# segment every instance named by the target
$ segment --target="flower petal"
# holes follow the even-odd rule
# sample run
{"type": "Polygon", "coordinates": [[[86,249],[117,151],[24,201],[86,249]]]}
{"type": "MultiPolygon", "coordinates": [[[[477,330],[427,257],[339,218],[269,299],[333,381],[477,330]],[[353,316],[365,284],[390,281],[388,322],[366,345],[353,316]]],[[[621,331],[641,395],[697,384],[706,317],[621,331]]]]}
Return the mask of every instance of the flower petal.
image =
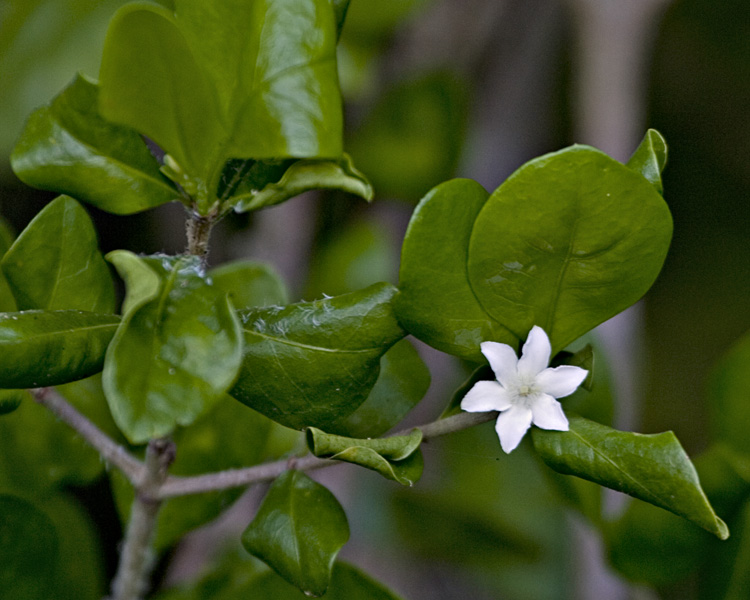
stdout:
{"type": "Polygon", "coordinates": [[[569,431],[569,426],[568,420],[564,413],[560,403],[551,396],[547,394],[538,394],[531,406],[531,410],[533,414],[533,423],[540,428],[550,430],[569,431]]]}
{"type": "Polygon", "coordinates": [[[507,386],[508,382],[517,380],[517,369],[518,359],[515,352],[509,345],[495,342],[482,342],[480,345],[482,352],[487,359],[498,381],[507,386]]]}
{"type": "Polygon", "coordinates": [[[522,355],[518,361],[517,369],[520,377],[530,378],[534,377],[546,368],[549,363],[551,351],[551,347],[549,339],[545,331],[540,327],[534,326],[531,330],[525,343],[522,350],[522,355]]]}
{"type": "Polygon", "coordinates": [[[555,398],[559,398],[567,396],[573,393],[581,384],[585,379],[588,374],[587,370],[574,366],[561,366],[554,368],[547,368],[537,375],[536,380],[537,388],[541,392],[549,395],[555,398]]]}
{"type": "Polygon", "coordinates": [[[462,400],[460,406],[462,410],[469,412],[485,412],[508,409],[512,404],[510,401],[508,392],[496,381],[479,381],[471,388],[462,400]]]}
{"type": "Polygon", "coordinates": [[[516,448],[531,425],[532,419],[532,412],[529,408],[519,405],[515,405],[499,415],[496,424],[495,429],[500,440],[501,446],[504,452],[509,453],[516,448]]]}

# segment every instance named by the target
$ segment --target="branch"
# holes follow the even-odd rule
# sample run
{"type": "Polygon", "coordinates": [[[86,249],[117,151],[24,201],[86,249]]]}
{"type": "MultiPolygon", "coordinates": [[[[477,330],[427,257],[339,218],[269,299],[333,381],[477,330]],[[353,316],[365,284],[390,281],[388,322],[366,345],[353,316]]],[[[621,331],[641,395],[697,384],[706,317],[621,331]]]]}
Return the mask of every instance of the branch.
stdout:
{"type": "MultiPolygon", "coordinates": [[[[200,493],[244,486],[251,484],[271,481],[290,468],[306,471],[328,467],[343,463],[339,461],[318,458],[309,454],[300,458],[288,460],[286,459],[242,469],[236,469],[190,477],[169,476],[158,492],[158,497],[164,499],[171,497],[200,493]]],[[[424,441],[474,426],[491,420],[497,417],[497,411],[487,413],[462,413],[418,427],[422,432],[424,441]]],[[[398,435],[407,434],[414,429],[410,428],[393,434],[398,435]]]]}
{"type": "Polygon", "coordinates": [[[155,563],[155,555],[151,546],[159,510],[162,502],[157,496],[158,491],[167,477],[167,471],[175,457],[175,445],[169,440],[158,439],[149,441],[142,481],[138,482],[117,572],[112,584],[112,600],[142,600],[148,591],[150,575],[155,563]]]}
{"type": "Polygon", "coordinates": [[[47,387],[29,390],[36,401],[47,408],[61,420],[72,428],[89,444],[96,449],[105,461],[111,463],[121,470],[131,483],[136,484],[143,476],[145,467],[143,463],[130,454],[126,449],[115,442],[57,392],[52,388],[47,387]]]}

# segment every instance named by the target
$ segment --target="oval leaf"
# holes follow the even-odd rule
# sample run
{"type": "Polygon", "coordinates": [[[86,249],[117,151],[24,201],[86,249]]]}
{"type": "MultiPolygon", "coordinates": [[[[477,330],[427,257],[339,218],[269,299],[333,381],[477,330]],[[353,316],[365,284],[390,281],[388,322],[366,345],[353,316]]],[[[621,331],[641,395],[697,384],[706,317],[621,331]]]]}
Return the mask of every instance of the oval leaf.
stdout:
{"type": "Polygon", "coordinates": [[[374,191],[364,175],[355,168],[349,156],[345,153],[339,161],[299,160],[291,164],[279,181],[267,184],[261,190],[252,190],[243,194],[240,187],[237,195],[228,202],[237,212],[251,211],[281,203],[306,191],[320,189],[335,189],[359,196],[368,201],[372,200],[374,191]]]}
{"type": "Polygon", "coordinates": [[[4,494],[0,496],[0,575],[0,587],[6,597],[27,600],[43,600],[50,597],[51,586],[58,559],[58,540],[55,526],[46,514],[27,501],[15,496],[4,494]]]}
{"type": "Polygon", "coordinates": [[[516,346],[519,339],[487,313],[478,301],[469,284],[467,267],[469,242],[474,222],[488,198],[487,192],[476,182],[466,179],[455,179],[436,186],[420,202],[413,214],[403,243],[400,268],[399,293],[394,302],[398,319],[407,330],[422,341],[442,351],[477,362],[485,362],[480,350],[480,342],[491,340],[516,346]]]}
{"type": "Polygon", "coordinates": [[[70,194],[107,212],[124,215],[139,212],[179,198],[179,192],[159,171],[159,166],[137,131],[107,121],[100,114],[98,104],[99,91],[96,84],[79,75],[51,104],[35,111],[27,122],[20,139],[11,156],[11,166],[21,180],[34,187],[70,194]]]}
{"type": "Polygon", "coordinates": [[[226,294],[210,285],[200,273],[200,261],[195,257],[159,258],[141,259],[154,270],[161,269],[162,282],[158,294],[152,299],[145,297],[126,314],[107,352],[103,378],[104,389],[114,419],[129,440],[136,444],[167,435],[178,425],[188,425],[212,406],[233,383],[242,360],[241,331],[236,315],[226,294]]]}
{"type": "Polygon", "coordinates": [[[282,424],[297,429],[314,426],[323,428],[353,412],[366,400],[378,377],[381,356],[404,335],[394,316],[391,303],[395,290],[392,285],[381,283],[350,294],[287,306],[246,310],[240,313],[244,330],[244,360],[237,383],[230,393],[240,401],[282,424]]]}
{"type": "Polygon", "coordinates": [[[276,479],[262,503],[255,518],[242,535],[242,543],[247,551],[265,562],[285,579],[308,595],[319,596],[325,594],[331,579],[333,565],[340,548],[349,540],[349,528],[345,513],[332,493],[299,471],[289,470],[276,479]]]}
{"type": "Polygon", "coordinates": [[[328,434],[316,428],[307,428],[307,445],[315,456],[348,462],[376,471],[385,477],[401,484],[410,486],[417,482],[422,475],[423,461],[419,448],[422,440],[422,432],[416,428],[407,436],[399,436],[371,439],[357,439],[328,434]]]}
{"type": "Polygon", "coordinates": [[[672,432],[649,435],[618,431],[574,415],[569,419],[570,430],[566,432],[531,429],[534,447],[547,465],[559,473],[576,476],[625,493],[660,507],[685,518],[723,539],[729,536],[727,526],[714,512],[702,489],[695,469],[672,432]]]}
{"type": "Polygon", "coordinates": [[[35,309],[57,310],[74,309],[98,313],[112,313],[115,305],[114,286],[109,270],[98,249],[98,242],[92,221],[80,204],[70,197],[60,196],[45,207],[29,224],[16,240],[2,259],[2,268],[20,310],[35,309]]]}
{"type": "Polygon", "coordinates": [[[485,311],[521,338],[534,326],[538,325],[548,333],[554,354],[592,328],[636,302],[652,285],[662,266],[671,239],[672,221],[666,204],[650,183],[641,176],[594,148],[574,146],[530,161],[518,170],[492,194],[475,221],[470,240],[468,268],[471,287],[485,311]]]}
{"type": "Polygon", "coordinates": [[[106,349],[116,331],[120,318],[114,315],[102,315],[80,311],[63,310],[59,311],[30,311],[0,314],[0,349],[3,359],[0,363],[0,386],[13,389],[30,388],[58,385],[93,375],[102,369],[106,349]]]}

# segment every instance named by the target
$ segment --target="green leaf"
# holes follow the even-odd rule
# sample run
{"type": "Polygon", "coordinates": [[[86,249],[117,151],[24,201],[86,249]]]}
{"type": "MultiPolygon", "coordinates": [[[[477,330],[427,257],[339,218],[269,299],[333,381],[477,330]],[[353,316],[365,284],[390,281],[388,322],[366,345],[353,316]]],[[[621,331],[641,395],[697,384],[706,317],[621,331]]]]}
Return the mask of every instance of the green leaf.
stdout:
{"type": "Polygon", "coordinates": [[[103,210],[117,214],[131,214],[163,204],[179,198],[179,192],[159,171],[158,165],[141,137],[136,131],[107,121],[100,115],[98,104],[99,91],[97,85],[79,74],[70,85],[48,105],[37,110],[31,115],[11,156],[12,167],[21,180],[34,187],[70,194],[103,210]]]}
{"type": "Polygon", "coordinates": [[[345,418],[334,422],[328,428],[329,432],[360,438],[381,436],[402,421],[406,414],[420,402],[427,392],[430,384],[430,372],[409,340],[404,339],[398,342],[383,355],[380,362],[380,375],[366,400],[352,413],[345,418]]]}
{"type": "Polygon", "coordinates": [[[3,415],[11,413],[19,407],[24,398],[28,396],[27,390],[0,389],[0,415],[3,415]]]}
{"type": "Polygon", "coordinates": [[[312,427],[307,429],[307,443],[310,450],[315,456],[348,462],[376,471],[385,477],[401,484],[411,486],[422,476],[423,460],[419,449],[422,439],[422,431],[415,428],[409,435],[370,439],[355,439],[326,433],[316,428],[312,427]]]}
{"type": "Polygon", "coordinates": [[[650,183],[641,176],[595,149],[582,146],[572,147],[534,159],[520,168],[492,194],[474,222],[469,248],[468,270],[471,287],[485,311],[524,339],[533,325],[540,325],[549,336],[554,354],[597,325],[636,302],[652,285],[664,261],[672,233],[672,220],[666,204],[650,183]]]}
{"type": "Polygon", "coordinates": [[[244,360],[237,383],[230,393],[237,399],[285,426],[298,429],[313,426],[326,429],[328,425],[354,412],[366,399],[377,380],[381,356],[405,334],[396,321],[391,304],[395,290],[391,285],[380,283],[350,294],[280,307],[253,309],[240,312],[244,330],[244,360]]]}
{"type": "MultiPolygon", "coordinates": [[[[253,566],[246,560],[238,564],[229,564],[225,557],[221,564],[198,583],[186,588],[174,588],[158,595],[155,600],[236,600],[240,598],[244,600],[303,600],[309,597],[272,571],[266,569],[255,576],[253,566]]],[[[401,600],[380,584],[349,564],[338,561],[334,564],[330,586],[325,595],[326,600],[401,600]]]]}
{"type": "Polygon", "coordinates": [[[743,336],[721,360],[711,375],[708,389],[710,396],[708,405],[711,409],[712,423],[716,437],[742,453],[750,454],[750,441],[747,430],[747,425],[750,421],[750,333],[743,336]]]}
{"type": "Polygon", "coordinates": [[[518,338],[485,311],[478,301],[469,283],[467,266],[469,243],[474,222],[488,198],[487,192],[476,182],[466,179],[456,179],[441,184],[431,190],[421,201],[413,213],[404,241],[401,258],[399,293],[395,300],[395,308],[399,320],[405,329],[424,342],[442,351],[476,362],[485,362],[480,350],[480,342],[490,340],[517,346],[518,338]]]}
{"type": "MultiPolygon", "coordinates": [[[[261,415],[248,409],[228,396],[223,396],[211,410],[187,428],[177,428],[173,435],[174,442],[179,449],[175,461],[170,467],[170,474],[178,476],[191,476],[231,469],[238,469],[256,464],[267,455],[267,445],[272,422],[261,415]]],[[[171,498],[165,502],[159,512],[154,544],[157,551],[164,551],[179,542],[186,533],[214,519],[242,493],[242,488],[171,498]]],[[[133,487],[123,476],[112,477],[112,487],[118,509],[124,522],[128,520],[134,495],[133,487]]]]}
{"type": "Polygon", "coordinates": [[[214,194],[225,162],[231,158],[337,158],[341,153],[342,116],[335,57],[336,25],[329,0],[226,0],[208,3],[197,0],[182,0],[174,13],[153,5],[139,4],[124,7],[113,17],[105,44],[101,70],[101,110],[107,119],[130,126],[154,140],[171,155],[194,182],[199,196],[204,195],[207,210],[214,194]]]}
{"type": "Polygon", "coordinates": [[[269,265],[259,262],[244,260],[229,262],[209,271],[209,276],[216,288],[228,293],[234,306],[240,309],[252,307],[262,307],[287,304],[288,300],[288,293],[284,283],[274,269],[269,265]]]}
{"type": "MultiPolygon", "coordinates": [[[[104,390],[115,421],[131,443],[137,444],[170,434],[177,425],[188,425],[212,406],[234,382],[242,358],[240,325],[227,295],[209,284],[204,278],[198,257],[162,257],[140,259],[160,276],[161,286],[155,297],[144,295],[129,307],[107,351],[103,379],[104,390]]],[[[123,254],[115,256],[122,263],[123,254]]]]}
{"type": "Polygon", "coordinates": [[[106,349],[115,332],[120,319],[117,315],[104,315],[74,310],[34,311],[0,314],[0,349],[3,359],[0,363],[0,386],[12,389],[31,388],[56,385],[87,377],[101,370],[106,349]]]}
{"type": "Polygon", "coordinates": [[[126,295],[122,307],[122,315],[127,315],[147,302],[157,297],[161,288],[161,280],[158,272],[149,266],[143,258],[125,250],[116,250],[107,254],[106,259],[115,266],[126,287],[126,295]]]}
{"type": "Polygon", "coordinates": [[[243,193],[242,187],[238,190],[238,194],[229,201],[235,211],[242,212],[250,211],[278,204],[309,190],[324,189],[336,189],[362,197],[369,202],[373,199],[374,191],[364,175],[355,168],[348,154],[344,154],[340,160],[300,160],[293,162],[278,181],[269,183],[259,190],[253,190],[243,193]]]}
{"type": "Polygon", "coordinates": [[[27,501],[13,495],[1,494],[0,499],[0,563],[0,587],[3,591],[4,596],[21,600],[45,600],[50,597],[51,585],[59,557],[57,532],[53,523],[46,514],[27,501]]]}
{"type": "MultiPolygon", "coordinates": [[[[703,567],[713,555],[736,538],[737,532],[732,527],[732,536],[729,541],[720,543],[706,532],[695,527],[687,521],[644,502],[631,502],[623,515],[605,530],[610,562],[616,569],[630,580],[656,586],[665,586],[686,578],[703,567]]],[[[720,514],[733,524],[750,492],[750,461],[721,445],[714,445],[695,460],[695,466],[707,496],[720,514]]]]}
{"type": "Polygon", "coordinates": [[[70,197],[60,196],[45,207],[29,224],[16,240],[2,259],[2,268],[20,310],[35,309],[57,310],[74,309],[98,313],[113,313],[115,306],[114,286],[109,270],[98,249],[98,242],[92,221],[80,204],[70,197]]]}
{"type": "Polygon", "coordinates": [[[715,513],[702,489],[695,469],[672,432],[649,435],[618,431],[573,415],[569,420],[571,429],[566,432],[531,429],[534,447],[547,465],[559,473],[576,476],[625,493],[665,509],[689,520],[724,540],[730,535],[727,526],[715,513]]]}
{"type": "Polygon", "coordinates": [[[659,193],[663,195],[663,187],[661,178],[661,174],[667,162],[667,147],[666,142],[661,134],[657,131],[653,129],[649,129],[641,143],[626,164],[630,168],[639,173],[648,180],[659,193]]]}
{"type": "Polygon", "coordinates": [[[285,579],[308,595],[319,596],[325,594],[331,579],[333,565],[340,548],[349,540],[349,528],[345,513],[336,499],[326,488],[312,480],[300,471],[290,470],[280,476],[270,488],[254,519],[243,533],[242,542],[247,551],[265,562],[285,579]]]}
{"type": "MultiPolygon", "coordinates": [[[[334,566],[330,585],[325,595],[326,600],[398,600],[400,598],[380,584],[353,567],[338,561],[334,566]]],[[[241,597],[245,600],[264,600],[272,598],[276,600],[304,600],[307,596],[270,571],[253,579],[244,588],[241,597]]],[[[222,596],[222,600],[230,600],[233,596],[222,596]]]]}

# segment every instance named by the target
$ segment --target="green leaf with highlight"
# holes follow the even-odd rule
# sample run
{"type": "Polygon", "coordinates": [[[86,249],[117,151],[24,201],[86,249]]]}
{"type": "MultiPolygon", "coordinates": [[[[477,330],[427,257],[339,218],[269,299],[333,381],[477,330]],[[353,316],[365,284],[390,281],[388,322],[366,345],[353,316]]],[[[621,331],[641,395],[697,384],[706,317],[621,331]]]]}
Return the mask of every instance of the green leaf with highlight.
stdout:
{"type": "Polygon", "coordinates": [[[79,74],[50,104],[37,110],[29,117],[20,139],[11,156],[11,163],[14,171],[22,181],[34,187],[68,194],[108,212],[123,215],[135,213],[178,199],[181,193],[159,171],[159,166],[139,134],[134,130],[108,121],[101,115],[98,104],[100,93],[97,84],[79,74]]]}
{"type": "MultiPolygon", "coordinates": [[[[131,303],[107,352],[103,378],[104,389],[114,419],[129,440],[136,444],[170,434],[177,425],[188,425],[211,407],[234,382],[242,357],[241,332],[237,317],[227,295],[209,284],[203,275],[198,257],[160,257],[139,259],[159,276],[160,286],[155,295],[152,289],[143,288],[139,293],[139,298],[131,303]]],[[[132,256],[126,260],[120,252],[114,258],[117,264],[134,272],[132,256]]],[[[142,268],[138,267],[139,277],[132,279],[135,283],[144,281],[142,268]]]]}
{"type": "Polygon", "coordinates": [[[381,358],[390,347],[405,335],[394,316],[391,301],[396,290],[390,285],[381,283],[353,293],[311,302],[304,302],[287,306],[251,309],[240,312],[244,333],[244,358],[238,381],[229,394],[252,408],[288,427],[300,429],[310,426],[326,429],[328,425],[351,414],[366,400],[378,377],[381,358]]]}
{"type": "Polygon", "coordinates": [[[34,311],[0,314],[0,349],[3,359],[0,363],[0,386],[7,389],[33,388],[63,384],[93,375],[102,369],[106,350],[114,335],[121,317],[71,310],[45,311],[34,311]]]}
{"type": "Polygon", "coordinates": [[[307,429],[307,445],[315,456],[348,462],[376,471],[385,477],[401,484],[410,486],[417,482],[422,473],[423,461],[419,448],[422,441],[422,432],[415,428],[409,435],[370,439],[357,439],[328,434],[316,428],[312,427],[307,429]]]}
{"type": "Polygon", "coordinates": [[[92,221],[81,205],[70,197],[60,196],[45,207],[29,224],[15,241],[2,259],[2,269],[20,310],[36,309],[57,310],[75,309],[97,313],[113,313],[115,305],[114,286],[109,270],[98,249],[98,242],[92,221]]]}
{"type": "Polygon", "coordinates": [[[344,154],[340,160],[300,160],[293,162],[278,181],[266,184],[262,189],[244,192],[241,186],[236,194],[229,202],[237,212],[251,211],[281,203],[304,192],[319,189],[335,189],[359,196],[368,201],[373,199],[374,191],[365,176],[355,168],[348,154],[344,154]]]}
{"type": "Polygon", "coordinates": [[[657,131],[653,129],[649,129],[641,143],[626,164],[630,168],[639,173],[649,181],[660,194],[663,194],[663,188],[661,174],[667,162],[667,147],[666,142],[661,134],[657,131]]]}
{"type": "Polygon", "coordinates": [[[715,513],[700,484],[695,468],[672,432],[648,435],[618,431],[579,417],[571,416],[569,431],[550,431],[532,428],[534,447],[547,465],[559,473],[576,476],[628,494],[681,516],[712,533],[721,539],[725,539],[730,535],[727,526],[715,513]]]}
{"type": "Polygon", "coordinates": [[[339,550],[349,540],[349,528],[345,513],[332,493],[300,471],[289,470],[276,479],[263,501],[255,518],[242,535],[242,542],[246,550],[266,563],[285,579],[309,596],[321,596],[325,594],[331,580],[333,565],[339,550]]]}

